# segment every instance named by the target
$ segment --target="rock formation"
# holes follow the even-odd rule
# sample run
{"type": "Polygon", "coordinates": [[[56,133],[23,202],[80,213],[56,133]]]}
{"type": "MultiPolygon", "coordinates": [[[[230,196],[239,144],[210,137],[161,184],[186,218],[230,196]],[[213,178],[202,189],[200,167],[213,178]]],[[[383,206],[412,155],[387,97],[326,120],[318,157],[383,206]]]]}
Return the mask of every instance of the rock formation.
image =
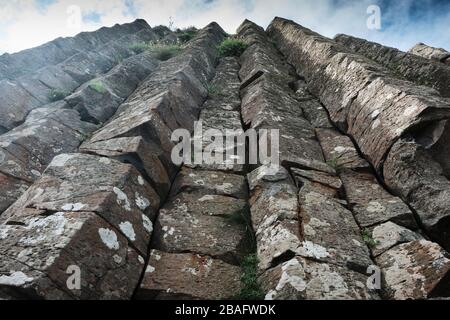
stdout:
{"type": "MultiPolygon", "coordinates": [[[[387,299],[422,299],[450,297],[450,70],[445,52],[421,44],[408,53],[342,34],[331,40],[286,19],[276,18],[266,30],[246,19],[233,36],[248,45],[240,57],[220,57],[218,47],[227,36],[218,24],[210,23],[185,44],[179,54],[163,62],[148,50],[133,50],[132,44],[152,41],[177,42],[177,33],[162,27],[152,28],[142,20],[50,42],[42,46],[0,58],[0,299],[387,299]],[[279,165],[244,163],[233,157],[217,164],[173,163],[171,156],[176,143],[171,134],[179,128],[194,132],[197,119],[202,121],[203,130],[279,130],[279,165]],[[54,94],[66,93],[54,102],[54,94]]],[[[201,140],[200,151],[207,152],[207,141],[201,140]]]]}

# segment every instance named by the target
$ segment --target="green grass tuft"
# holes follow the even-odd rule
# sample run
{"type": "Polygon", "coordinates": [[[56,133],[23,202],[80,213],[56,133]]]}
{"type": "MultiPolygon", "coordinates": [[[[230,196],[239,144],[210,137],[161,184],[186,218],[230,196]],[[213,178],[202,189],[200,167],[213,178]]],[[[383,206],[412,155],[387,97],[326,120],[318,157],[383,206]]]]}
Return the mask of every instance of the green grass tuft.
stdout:
{"type": "Polygon", "coordinates": [[[369,248],[373,248],[377,246],[379,243],[379,241],[375,240],[372,236],[370,230],[366,229],[362,231],[362,236],[363,240],[367,245],[369,248]]]}
{"type": "Polygon", "coordinates": [[[248,48],[248,44],[240,40],[231,38],[228,38],[223,41],[218,47],[219,54],[223,57],[232,57],[230,56],[240,57],[244,51],[248,48]]]}
{"type": "Polygon", "coordinates": [[[48,94],[48,98],[50,102],[54,102],[62,100],[68,96],[68,93],[62,90],[58,89],[52,89],[48,94]]]}
{"type": "Polygon", "coordinates": [[[343,166],[340,162],[340,157],[338,156],[335,157],[326,162],[326,164],[333,168],[338,173],[343,172],[341,171],[345,169],[344,168],[343,166]]]}
{"type": "Polygon", "coordinates": [[[242,273],[241,281],[243,286],[240,292],[236,298],[238,300],[260,300],[264,299],[264,293],[258,281],[257,267],[259,262],[256,254],[250,254],[244,258],[241,266],[243,274],[242,273]]]}
{"type": "Polygon", "coordinates": [[[107,90],[103,83],[101,81],[97,80],[93,80],[89,83],[89,87],[93,90],[101,94],[104,94],[107,90]]]}
{"type": "Polygon", "coordinates": [[[178,38],[181,43],[186,43],[193,39],[197,34],[198,32],[196,29],[192,28],[187,28],[189,29],[180,30],[181,34],[178,37],[178,38]]]}
{"type": "Polygon", "coordinates": [[[166,61],[176,56],[181,53],[182,49],[183,48],[179,45],[175,44],[164,44],[154,43],[149,45],[149,49],[148,50],[152,53],[155,58],[161,61],[166,61]]]}
{"type": "Polygon", "coordinates": [[[208,94],[209,96],[220,95],[222,94],[222,91],[217,85],[213,84],[208,84],[207,87],[208,94]]]}
{"type": "Polygon", "coordinates": [[[148,50],[149,44],[145,42],[138,42],[130,45],[129,47],[135,54],[139,54],[147,50],[148,50]]]}

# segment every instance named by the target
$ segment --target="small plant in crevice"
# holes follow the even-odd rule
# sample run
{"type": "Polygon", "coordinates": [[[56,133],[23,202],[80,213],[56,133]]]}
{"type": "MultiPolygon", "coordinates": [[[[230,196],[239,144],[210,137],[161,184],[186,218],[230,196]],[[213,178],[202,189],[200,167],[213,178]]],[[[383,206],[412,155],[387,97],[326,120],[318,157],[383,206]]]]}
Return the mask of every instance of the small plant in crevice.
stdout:
{"type": "Polygon", "coordinates": [[[169,44],[154,42],[156,43],[151,43],[148,45],[148,49],[152,54],[155,58],[161,61],[166,61],[176,56],[181,53],[182,49],[181,45],[175,44],[169,44]]]}
{"type": "Polygon", "coordinates": [[[117,54],[114,56],[114,60],[115,64],[119,64],[123,62],[126,57],[127,56],[125,56],[121,54],[117,54]]]}
{"type": "Polygon", "coordinates": [[[181,43],[186,43],[193,39],[196,35],[197,35],[198,31],[197,29],[193,27],[191,27],[178,31],[182,34],[178,35],[178,38],[181,43]]]}
{"type": "Polygon", "coordinates": [[[213,84],[208,84],[207,87],[208,95],[210,96],[217,95],[221,95],[221,90],[217,85],[213,84]]]}
{"type": "Polygon", "coordinates": [[[375,240],[372,236],[370,230],[366,229],[362,231],[362,236],[363,240],[369,248],[373,248],[376,247],[379,243],[379,241],[375,240]]]}
{"type": "Polygon", "coordinates": [[[264,293],[258,281],[258,265],[259,261],[256,254],[250,254],[244,258],[241,265],[242,273],[241,280],[242,284],[242,288],[240,293],[236,297],[237,300],[260,300],[264,299],[264,293]]]}
{"type": "Polygon", "coordinates": [[[48,99],[50,102],[54,102],[62,100],[68,96],[68,93],[62,90],[58,89],[52,89],[48,94],[48,99]]]}
{"type": "Polygon", "coordinates": [[[334,169],[338,173],[342,171],[344,169],[341,163],[340,162],[340,157],[337,156],[327,161],[326,160],[326,164],[334,169]]]}
{"type": "Polygon", "coordinates": [[[245,214],[240,211],[236,211],[231,214],[226,216],[225,219],[229,222],[233,224],[242,225],[247,225],[247,221],[248,222],[244,215],[245,214]]]}
{"type": "Polygon", "coordinates": [[[93,80],[89,83],[89,87],[93,90],[97,92],[97,93],[104,94],[107,90],[105,86],[101,81],[97,80],[93,80]]]}
{"type": "Polygon", "coordinates": [[[226,38],[218,47],[219,54],[223,57],[240,57],[244,51],[248,48],[248,44],[247,44],[241,40],[233,38],[226,38]]]}
{"type": "Polygon", "coordinates": [[[131,44],[129,47],[129,49],[133,51],[135,54],[139,54],[147,50],[148,50],[149,44],[145,42],[138,42],[131,44]]]}

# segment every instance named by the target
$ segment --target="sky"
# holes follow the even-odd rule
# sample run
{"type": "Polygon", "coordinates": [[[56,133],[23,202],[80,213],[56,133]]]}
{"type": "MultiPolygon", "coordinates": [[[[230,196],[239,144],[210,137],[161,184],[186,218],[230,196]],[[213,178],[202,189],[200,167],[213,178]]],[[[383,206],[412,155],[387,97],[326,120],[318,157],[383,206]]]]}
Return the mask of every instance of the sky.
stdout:
{"type": "Polygon", "coordinates": [[[164,24],[180,28],[192,26],[202,27],[215,20],[229,33],[234,33],[242,21],[247,18],[266,28],[275,15],[291,19],[328,37],[341,33],[349,34],[403,50],[407,50],[420,41],[433,46],[445,48],[450,51],[450,0],[279,0],[275,1],[261,0],[77,0],[0,0],[0,54],[5,52],[12,53],[39,45],[59,37],[72,36],[82,31],[91,31],[104,26],[111,26],[117,23],[131,22],[137,18],[143,18],[152,26],[164,24]]]}

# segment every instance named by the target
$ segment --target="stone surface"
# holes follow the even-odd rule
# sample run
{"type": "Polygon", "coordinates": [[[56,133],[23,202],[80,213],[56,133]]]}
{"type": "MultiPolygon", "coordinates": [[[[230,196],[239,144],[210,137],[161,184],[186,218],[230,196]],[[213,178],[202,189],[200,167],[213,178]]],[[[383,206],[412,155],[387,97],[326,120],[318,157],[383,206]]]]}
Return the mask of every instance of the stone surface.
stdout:
{"type": "Polygon", "coordinates": [[[30,208],[54,212],[64,212],[81,211],[94,212],[106,220],[124,235],[137,250],[145,257],[147,253],[147,249],[153,229],[152,222],[159,207],[159,197],[132,166],[102,157],[78,154],[61,154],[54,159],[38,182],[32,185],[22,197],[1,216],[1,221],[8,223],[19,222],[24,214],[24,208],[30,208]]]}
{"type": "MultiPolygon", "coordinates": [[[[20,153],[14,152],[17,159],[7,159],[6,163],[0,163],[0,171],[26,181],[34,181],[57,154],[68,152],[74,152],[82,141],[86,140],[97,128],[94,124],[98,124],[110,118],[128,95],[130,95],[140,81],[155,69],[156,65],[155,59],[145,53],[127,59],[105,75],[82,86],[73,94],[69,96],[63,101],[50,104],[32,111],[27,115],[24,123],[0,137],[1,145],[8,149],[18,149],[13,145],[18,145],[25,149],[20,153]],[[135,74],[138,76],[129,77],[130,74],[135,74]],[[97,89],[93,89],[93,83],[97,89]]],[[[7,202],[3,205],[4,209],[17,199],[22,189],[14,179],[4,186],[8,191],[7,202]]]]}
{"type": "Polygon", "coordinates": [[[224,300],[231,299],[239,294],[241,286],[240,280],[241,274],[240,268],[212,258],[195,254],[188,253],[182,254],[173,254],[152,250],[149,263],[146,268],[143,280],[137,292],[137,299],[153,299],[162,300],[166,299],[195,300],[199,299],[204,300],[224,300]]]}
{"type": "Polygon", "coordinates": [[[368,249],[365,244],[361,235],[360,230],[351,212],[337,199],[333,198],[322,192],[323,187],[317,188],[311,187],[304,189],[300,189],[299,195],[300,213],[302,224],[302,245],[297,249],[297,253],[303,256],[328,263],[337,264],[362,273],[366,272],[368,266],[373,264],[370,258],[368,249]]]}
{"type": "Polygon", "coordinates": [[[413,213],[405,203],[401,199],[390,194],[379,184],[374,176],[370,173],[357,173],[350,170],[345,170],[340,175],[345,188],[345,192],[348,202],[351,206],[356,219],[361,227],[366,227],[388,221],[391,221],[408,228],[416,229],[417,227],[413,213]]]}
{"type": "Polygon", "coordinates": [[[417,213],[419,219],[425,230],[445,248],[450,250],[450,235],[449,231],[450,219],[450,185],[448,179],[443,175],[443,171],[441,167],[424,148],[413,141],[408,139],[402,139],[394,145],[386,161],[384,168],[384,178],[387,184],[395,193],[400,195],[417,213]]]}
{"type": "Polygon", "coordinates": [[[321,263],[298,257],[296,257],[268,271],[259,278],[266,293],[265,300],[368,300],[377,299],[377,294],[369,291],[366,287],[367,276],[360,274],[332,264],[321,263]]]}
{"type": "Polygon", "coordinates": [[[398,300],[413,299],[424,299],[436,296],[449,296],[449,280],[448,274],[450,267],[450,261],[446,252],[441,249],[438,245],[425,240],[421,240],[402,244],[384,253],[376,259],[377,263],[383,270],[383,282],[384,292],[389,298],[398,300]]]}
{"type": "Polygon", "coordinates": [[[421,235],[403,227],[396,224],[392,222],[387,222],[373,228],[371,232],[371,237],[374,241],[374,245],[371,249],[373,255],[377,256],[394,247],[400,244],[410,242],[417,240],[422,240],[423,238],[421,235]]]}
{"type": "Polygon", "coordinates": [[[128,137],[118,138],[92,143],[87,142],[80,146],[80,151],[88,153],[102,156],[133,164],[135,168],[139,170],[146,179],[154,188],[161,198],[166,197],[170,187],[170,179],[167,171],[163,164],[166,159],[162,151],[156,144],[147,142],[140,136],[136,137],[128,137]]]}
{"type": "Polygon", "coordinates": [[[248,253],[249,247],[245,217],[248,213],[246,201],[218,195],[203,195],[183,193],[168,201],[160,211],[158,219],[155,225],[155,232],[152,243],[152,247],[165,252],[178,253],[192,252],[217,258],[232,264],[239,264],[242,258],[248,253]]]}
{"type": "Polygon", "coordinates": [[[328,164],[337,170],[347,169],[362,170],[370,169],[370,165],[362,158],[360,156],[350,138],[333,129],[319,129],[316,129],[317,137],[324,153],[325,158],[328,164]]]}
{"type": "Polygon", "coordinates": [[[138,19],[131,23],[120,25],[116,25],[110,28],[103,27],[95,32],[83,32],[72,38],[59,38],[51,42],[35,48],[26,50],[13,54],[5,54],[0,57],[0,65],[5,66],[1,71],[1,78],[8,78],[13,79],[30,72],[35,71],[46,66],[57,64],[72,56],[82,51],[90,51],[103,45],[114,37],[119,38],[123,36],[139,32],[144,29],[151,29],[149,25],[142,19],[138,19]]]}
{"type": "Polygon", "coordinates": [[[358,144],[361,151],[379,172],[383,162],[393,144],[404,134],[422,124],[431,124],[450,117],[450,106],[446,100],[440,97],[437,91],[393,77],[389,71],[364,57],[350,53],[348,49],[341,45],[291,21],[276,17],[268,29],[268,33],[288,60],[304,75],[313,94],[317,95],[328,110],[332,120],[340,128],[350,134],[358,144]]]}
{"type": "Polygon", "coordinates": [[[118,231],[95,214],[90,212],[62,212],[52,213],[43,211],[42,215],[22,217],[20,225],[0,225],[0,261],[0,292],[10,297],[23,298],[59,299],[130,299],[139,280],[140,273],[144,266],[144,259],[128,246],[126,238],[118,231]],[[80,290],[69,290],[70,276],[74,271],[66,272],[75,266],[79,268],[82,276],[80,290]]]}
{"type": "MultiPolygon", "coordinates": [[[[278,17],[266,31],[247,19],[238,29],[236,37],[249,45],[240,57],[219,57],[217,47],[227,35],[215,22],[196,32],[194,39],[182,43],[180,53],[165,61],[159,61],[151,50],[140,51],[136,43],[158,41],[172,46],[186,30],[173,31],[163,26],[151,28],[143,20],[55,41],[20,53],[0,57],[0,130],[0,299],[231,299],[249,294],[249,281],[257,277],[267,299],[378,299],[378,293],[367,290],[376,264],[383,274],[382,299],[440,299],[449,295],[449,250],[450,107],[444,92],[446,82],[444,64],[344,36],[337,37],[346,46],[278,17]],[[202,120],[202,128],[231,135],[252,128],[263,138],[266,130],[279,129],[279,163],[265,164],[263,157],[252,163],[240,163],[235,155],[222,164],[191,164],[186,156],[184,163],[171,161],[179,129],[185,129],[182,138],[200,144],[205,153],[211,148],[209,137],[198,137],[198,120],[202,120]],[[70,275],[81,268],[81,290],[72,290],[70,275]],[[67,97],[49,104],[49,94],[55,89],[66,91],[67,97]]],[[[216,156],[245,147],[246,158],[258,148],[256,135],[247,137],[254,144],[229,145],[217,142],[216,156]]],[[[277,146],[277,135],[269,136],[269,146],[277,146]]]]}
{"type": "Polygon", "coordinates": [[[248,198],[248,189],[247,184],[243,176],[221,172],[216,171],[194,170],[184,166],[173,183],[171,191],[171,195],[176,195],[182,192],[194,193],[204,195],[219,195],[228,196],[240,199],[244,199],[248,198]]]}
{"type": "Polygon", "coordinates": [[[297,190],[287,170],[282,167],[275,168],[268,166],[262,166],[249,174],[248,178],[251,194],[249,202],[251,207],[251,217],[254,229],[257,235],[264,231],[270,224],[278,221],[282,221],[286,219],[290,220],[294,220],[298,219],[298,211],[297,190]]]}
{"type": "Polygon", "coordinates": [[[296,98],[294,92],[288,84],[295,81],[292,69],[283,61],[282,57],[258,26],[249,21],[245,21],[238,30],[238,35],[251,44],[250,48],[246,50],[241,59],[242,68],[240,72],[243,85],[241,89],[242,105],[242,118],[244,123],[254,129],[260,129],[279,130],[279,160],[283,165],[297,167],[309,167],[317,169],[324,165],[324,159],[311,124],[304,118],[300,102],[296,98]],[[254,76],[261,73],[259,77],[254,76]]]}
{"type": "Polygon", "coordinates": [[[419,43],[416,45],[407,52],[429,59],[445,63],[450,65],[450,52],[449,52],[444,49],[440,48],[435,48],[422,43],[419,43]]]}
{"type": "MultiPolygon", "coordinates": [[[[432,61],[414,54],[403,52],[397,49],[388,47],[372,42],[346,35],[339,35],[334,38],[337,42],[342,44],[353,51],[375,61],[388,68],[410,81],[421,85],[425,85],[434,88],[444,97],[450,97],[450,68],[440,63],[432,61]]],[[[438,60],[445,60],[445,56],[438,60]]],[[[450,57],[450,53],[447,52],[447,57],[450,57]]]]}
{"type": "MultiPolygon", "coordinates": [[[[116,79],[111,79],[111,75],[106,76],[105,80],[112,80],[118,89],[117,78],[118,74],[129,79],[122,80],[121,90],[127,90],[127,81],[133,88],[133,81],[136,77],[127,76],[127,73],[131,74],[145,72],[144,64],[140,64],[141,71],[133,71],[129,63],[122,64],[119,61],[128,57],[134,53],[129,49],[131,40],[138,42],[148,41],[151,28],[145,23],[141,24],[136,23],[134,30],[136,33],[132,36],[128,33],[110,34],[91,48],[79,48],[70,57],[53,65],[47,65],[40,69],[23,75],[15,80],[0,80],[0,90],[2,98],[1,104],[3,111],[0,120],[0,126],[10,130],[23,122],[30,111],[51,102],[51,96],[54,92],[58,92],[65,96],[69,95],[84,83],[93,79],[99,74],[104,74],[117,65],[121,65],[115,70],[111,70],[110,74],[116,75],[116,79]]],[[[78,100],[84,97],[78,93],[78,100]]],[[[119,97],[109,96],[113,100],[119,97]]],[[[29,51],[39,50],[36,48],[29,51]]],[[[84,104],[88,104],[85,99],[84,104]]],[[[93,100],[91,106],[95,104],[93,100]]],[[[99,104],[100,98],[97,98],[99,104]]]]}
{"type": "Polygon", "coordinates": [[[301,186],[303,178],[305,178],[311,181],[319,183],[324,185],[338,190],[342,188],[342,182],[340,178],[323,172],[312,170],[304,170],[296,168],[292,168],[291,170],[294,177],[298,177],[301,179],[297,179],[297,183],[301,186]]]}

